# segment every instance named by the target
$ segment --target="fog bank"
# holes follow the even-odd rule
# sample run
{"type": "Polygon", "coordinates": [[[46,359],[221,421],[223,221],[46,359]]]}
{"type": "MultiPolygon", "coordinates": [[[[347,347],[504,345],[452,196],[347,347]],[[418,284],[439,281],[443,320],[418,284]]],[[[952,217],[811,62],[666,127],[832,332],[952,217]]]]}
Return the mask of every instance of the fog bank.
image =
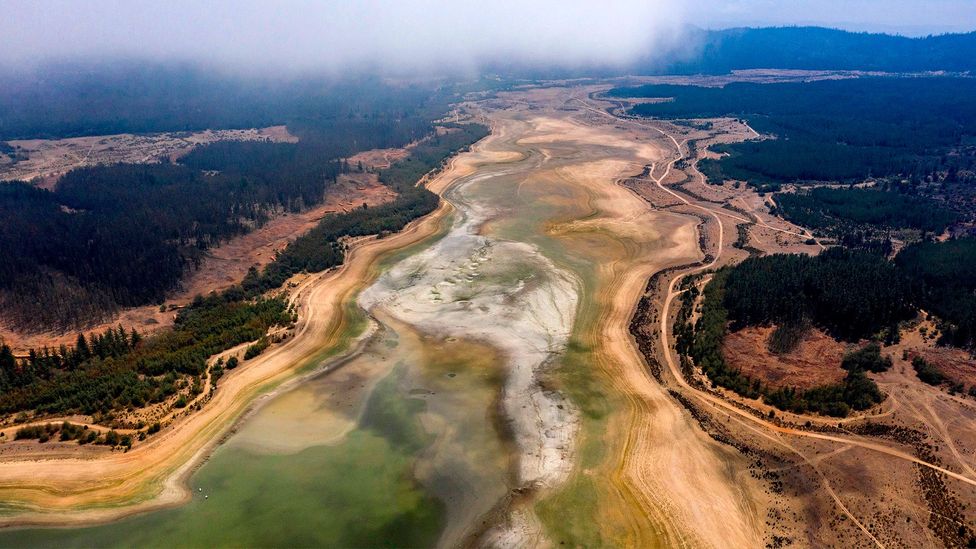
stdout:
{"type": "Polygon", "coordinates": [[[682,2],[663,0],[609,0],[602,2],[568,0],[465,2],[442,0],[275,2],[212,0],[207,2],[177,1],[91,1],[40,0],[28,2],[2,2],[0,64],[25,66],[57,59],[85,59],[122,57],[201,62],[243,69],[342,70],[359,67],[401,72],[473,69],[482,64],[516,63],[568,66],[625,64],[675,43],[684,22],[682,2]]]}

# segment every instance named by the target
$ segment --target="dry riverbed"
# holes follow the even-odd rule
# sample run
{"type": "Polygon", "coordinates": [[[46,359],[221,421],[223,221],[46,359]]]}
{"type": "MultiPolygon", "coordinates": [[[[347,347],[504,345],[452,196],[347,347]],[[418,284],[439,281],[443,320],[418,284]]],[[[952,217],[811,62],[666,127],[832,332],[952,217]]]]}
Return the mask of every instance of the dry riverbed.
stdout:
{"type": "MultiPolygon", "coordinates": [[[[627,328],[649,277],[661,269],[700,260],[698,217],[659,211],[619,181],[669,157],[667,139],[650,128],[626,127],[595,108],[586,88],[554,87],[509,93],[460,107],[467,115],[489,121],[493,133],[426,184],[446,199],[439,210],[396,236],[358,243],[342,269],[309,278],[294,291],[301,322],[294,338],[223,380],[213,400],[202,410],[130,452],[92,460],[0,463],[0,495],[15,507],[8,523],[79,524],[191,500],[186,482],[207,482],[218,508],[197,497],[174,514],[137,516],[141,536],[199,524],[235,533],[276,531],[297,537],[319,521],[332,520],[303,537],[281,538],[303,543],[355,544],[350,533],[366,524],[413,524],[412,532],[430,532],[439,545],[710,546],[760,546],[765,505],[759,482],[747,475],[747,458],[710,438],[651,375],[627,328]],[[189,475],[254,400],[302,372],[325,366],[333,370],[302,382],[256,411],[197,474],[189,475]],[[311,489],[289,479],[333,474],[311,489]],[[284,509],[321,495],[286,515],[254,510],[284,509]],[[338,523],[342,509],[357,509],[356,519],[338,523]],[[376,503],[386,493],[397,494],[395,502],[376,503]],[[238,514],[249,516],[247,525],[234,523],[238,514]],[[385,477],[394,485],[373,487],[385,477]]],[[[66,539],[97,544],[112,532],[97,529],[67,532],[24,531],[22,540],[66,539]]],[[[181,540],[189,545],[215,543],[196,529],[181,540]]],[[[232,538],[245,546],[263,538],[232,538]]]]}

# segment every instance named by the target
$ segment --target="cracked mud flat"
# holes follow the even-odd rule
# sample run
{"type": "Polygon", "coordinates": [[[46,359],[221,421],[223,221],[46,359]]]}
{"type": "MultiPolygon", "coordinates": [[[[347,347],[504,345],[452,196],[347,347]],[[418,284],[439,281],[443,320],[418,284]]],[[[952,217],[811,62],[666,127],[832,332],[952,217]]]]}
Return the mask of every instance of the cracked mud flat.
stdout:
{"type": "Polygon", "coordinates": [[[538,372],[565,348],[576,312],[578,283],[571,273],[557,267],[530,244],[500,240],[477,234],[481,224],[492,216],[492,209],[466,193],[468,186],[491,183],[489,178],[478,178],[453,189],[449,197],[459,210],[460,216],[449,234],[430,248],[398,264],[361,295],[360,302],[367,311],[379,307],[392,316],[425,332],[485,342],[503,352],[507,375],[503,391],[502,406],[520,451],[517,480],[520,485],[556,483],[571,467],[571,449],[575,426],[575,414],[560,393],[544,390],[538,381],[538,372]]]}
{"type": "Polygon", "coordinates": [[[573,468],[573,448],[578,415],[565,396],[541,386],[539,376],[564,351],[572,328],[578,302],[579,282],[569,271],[558,267],[532,244],[499,239],[478,234],[483,224],[500,213],[477,194],[477,186],[493,184],[493,178],[507,176],[505,170],[496,175],[478,175],[453,187],[446,196],[459,212],[449,233],[430,248],[397,264],[361,295],[360,304],[369,311],[379,310],[426,333],[483,342],[500,351],[504,374],[500,407],[503,421],[507,423],[518,452],[514,483],[520,489],[556,486],[573,468]]]}

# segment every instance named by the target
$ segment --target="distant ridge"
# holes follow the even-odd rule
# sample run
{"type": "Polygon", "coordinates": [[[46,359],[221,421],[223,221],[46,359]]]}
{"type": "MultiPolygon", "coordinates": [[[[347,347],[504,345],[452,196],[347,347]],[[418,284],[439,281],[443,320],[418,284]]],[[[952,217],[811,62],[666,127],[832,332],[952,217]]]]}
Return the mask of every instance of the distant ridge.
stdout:
{"type": "Polygon", "coordinates": [[[918,38],[872,33],[858,33],[820,27],[770,27],[766,28],[737,28],[715,31],[707,31],[695,28],[689,31],[688,49],[663,61],[642,63],[637,70],[643,73],[697,74],[722,74],[738,69],[859,70],[893,72],[924,72],[929,71],[976,72],[976,32],[930,36],[918,38]]]}

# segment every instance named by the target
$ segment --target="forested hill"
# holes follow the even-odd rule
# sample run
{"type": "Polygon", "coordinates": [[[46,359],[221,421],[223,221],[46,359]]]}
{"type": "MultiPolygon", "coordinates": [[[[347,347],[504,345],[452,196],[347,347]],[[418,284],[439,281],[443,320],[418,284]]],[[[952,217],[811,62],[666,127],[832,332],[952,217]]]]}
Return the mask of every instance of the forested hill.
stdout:
{"type": "MultiPolygon", "coordinates": [[[[346,163],[340,160],[362,150],[403,146],[433,134],[433,120],[441,117],[453,95],[450,90],[361,79],[354,81],[290,80],[276,85],[207,74],[196,68],[157,66],[120,69],[100,67],[92,72],[52,72],[47,88],[44,80],[0,86],[0,136],[47,137],[125,132],[164,131],[285,124],[300,138],[298,143],[244,142],[214,143],[195,149],[177,164],[117,165],[80,168],[65,174],[52,191],[35,188],[26,182],[0,184],[0,313],[9,328],[37,331],[80,327],[111,315],[118,307],[160,303],[209,248],[262,224],[273,212],[299,211],[319,203],[346,163]]],[[[410,204],[398,203],[388,217],[411,218],[436,205],[436,197],[410,195],[410,204]]],[[[445,143],[446,155],[463,144],[445,143]]],[[[380,226],[397,228],[392,220],[380,226]]]]}
{"type": "MultiPolygon", "coordinates": [[[[431,88],[417,85],[394,86],[375,77],[332,79],[313,77],[284,79],[232,76],[202,66],[167,63],[132,62],[83,66],[51,64],[15,72],[0,73],[0,141],[15,139],[58,138],[95,135],[260,127],[287,123],[293,132],[309,126],[320,128],[334,120],[355,119],[364,115],[379,116],[407,124],[415,120],[428,121],[427,117],[417,115],[430,104],[431,88]]],[[[343,121],[343,133],[355,132],[360,137],[369,138],[395,131],[379,129],[375,119],[358,127],[343,121]]],[[[352,143],[355,136],[340,141],[352,143]]]]}
{"type": "Polygon", "coordinates": [[[763,68],[776,69],[833,70],[854,70],[896,72],[912,72],[935,71],[965,72],[976,70],[976,32],[915,38],[871,33],[856,33],[819,27],[774,27],[770,28],[739,28],[716,31],[691,30],[687,41],[693,45],[691,52],[679,56],[677,60],[660,63],[647,62],[637,69],[642,73],[724,74],[734,70],[763,68]]]}
{"type": "Polygon", "coordinates": [[[866,251],[832,248],[816,256],[777,254],[751,258],[717,272],[705,287],[701,315],[692,325],[691,311],[698,291],[694,286],[685,295],[675,328],[678,352],[693,359],[714,383],[750,398],[762,398],[774,407],[801,413],[809,411],[845,417],[852,410],[865,410],[884,398],[865,372],[881,372],[891,367],[891,360],[882,357],[879,342],[889,344],[898,340],[900,323],[914,318],[919,309],[936,315],[941,343],[976,349],[976,274],[972,267],[976,261],[976,239],[967,238],[941,242],[925,242],[906,247],[893,261],[866,251]],[[816,326],[837,339],[853,343],[872,338],[874,342],[846,356],[840,366],[848,372],[843,382],[802,391],[791,388],[774,389],[726,364],[721,345],[727,333],[746,327],[775,325],[767,344],[775,352],[785,352],[796,347],[809,326],[816,326]]]}
{"type": "MultiPolygon", "coordinates": [[[[476,124],[446,126],[447,131],[434,135],[411,148],[409,156],[379,173],[380,181],[398,193],[394,200],[383,205],[324,216],[317,227],[295,240],[260,273],[253,268],[242,284],[199,298],[178,313],[174,328],[143,339],[135,330],[111,329],[101,334],[79,335],[75,347],[32,349],[26,359],[17,360],[9,347],[0,342],[0,414],[32,411],[38,415],[73,413],[96,414],[160,404],[169,410],[179,410],[197,404],[208,379],[215,384],[225,370],[239,366],[238,356],[208,364],[209,356],[253,340],[242,356],[245,362],[261,353],[275,339],[265,335],[271,326],[287,326],[296,320],[282,295],[267,299],[261,294],[270,289],[280,287],[290,275],[300,271],[319,271],[344,263],[343,237],[371,234],[383,235],[403,229],[409,222],[434,210],[439,202],[437,195],[416,183],[423,175],[446,165],[447,158],[487,135],[489,128],[476,124]]],[[[35,210],[42,212],[51,207],[42,190],[14,184],[0,187],[25,196],[22,203],[36,202],[35,210]]],[[[160,425],[126,424],[107,416],[98,417],[119,427],[140,429],[139,441],[159,431],[160,425]]],[[[47,440],[60,428],[53,424],[47,429],[21,428],[15,437],[47,440]]],[[[115,441],[107,435],[101,438],[89,436],[78,442],[129,446],[133,441],[115,441]]],[[[198,162],[224,161],[227,151],[199,156],[198,162]]],[[[67,422],[60,427],[62,441],[73,440],[73,428],[67,422]]],[[[24,306],[39,305],[28,301],[24,306]]]]}
{"type": "Polygon", "coordinates": [[[976,95],[976,78],[862,78],[796,83],[763,84],[740,82],[717,88],[693,86],[652,85],[610,90],[607,95],[622,97],[649,97],[672,98],[666,102],[638,104],[631,110],[636,115],[666,118],[704,118],[718,116],[745,117],[758,132],[778,136],[776,140],[756,141],[716,147],[717,151],[731,153],[719,161],[702,162],[699,167],[714,179],[735,179],[753,182],[772,183],[812,180],[855,182],[871,177],[898,175],[914,178],[943,177],[947,169],[970,173],[973,163],[971,142],[976,134],[976,104],[968,99],[976,95]]]}

